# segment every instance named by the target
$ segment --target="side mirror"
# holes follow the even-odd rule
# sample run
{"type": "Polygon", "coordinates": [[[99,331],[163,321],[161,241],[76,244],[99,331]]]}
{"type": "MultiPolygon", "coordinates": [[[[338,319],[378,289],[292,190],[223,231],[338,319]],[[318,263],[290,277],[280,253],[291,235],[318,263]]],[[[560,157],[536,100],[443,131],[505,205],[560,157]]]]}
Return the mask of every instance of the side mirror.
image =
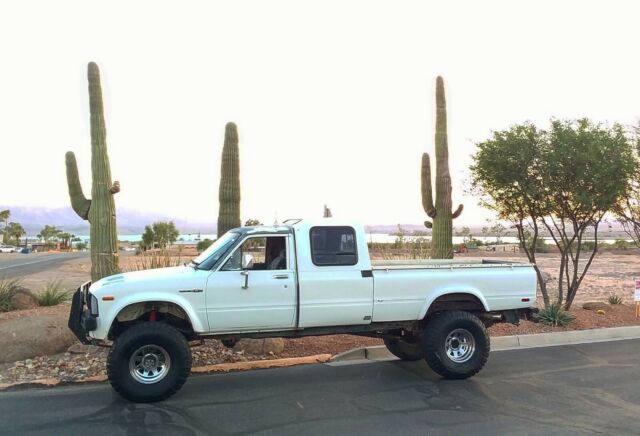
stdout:
{"type": "Polygon", "coordinates": [[[253,256],[249,254],[244,254],[242,258],[242,269],[244,270],[249,269],[253,267],[254,261],[253,256]]]}

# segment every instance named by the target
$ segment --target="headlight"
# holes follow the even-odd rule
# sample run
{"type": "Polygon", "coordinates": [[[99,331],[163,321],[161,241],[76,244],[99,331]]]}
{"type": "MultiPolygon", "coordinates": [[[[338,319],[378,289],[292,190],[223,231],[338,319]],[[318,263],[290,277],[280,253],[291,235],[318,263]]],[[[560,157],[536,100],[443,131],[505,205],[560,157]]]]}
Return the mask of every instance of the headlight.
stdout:
{"type": "Polygon", "coordinates": [[[98,300],[95,295],[91,294],[90,295],[89,306],[89,310],[91,315],[96,317],[99,315],[98,304],[98,300]]]}

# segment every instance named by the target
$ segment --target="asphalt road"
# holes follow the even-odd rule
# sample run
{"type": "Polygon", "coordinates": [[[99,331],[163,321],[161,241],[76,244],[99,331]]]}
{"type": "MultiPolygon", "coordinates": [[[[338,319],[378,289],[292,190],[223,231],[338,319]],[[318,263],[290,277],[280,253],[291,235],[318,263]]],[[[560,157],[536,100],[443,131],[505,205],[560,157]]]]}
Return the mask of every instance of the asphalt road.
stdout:
{"type": "Polygon", "coordinates": [[[0,278],[5,278],[10,279],[19,277],[48,270],[56,267],[60,264],[69,260],[85,257],[89,257],[89,252],[75,252],[71,253],[34,253],[30,254],[8,253],[0,253],[0,278]]]}
{"type": "Polygon", "coordinates": [[[108,434],[142,435],[147,434],[196,435],[201,434],[341,435],[517,434],[640,434],[640,339],[580,345],[494,352],[482,373],[467,381],[445,381],[436,376],[423,362],[409,363],[397,361],[341,366],[317,365],[191,377],[181,392],[169,400],[158,404],[133,404],[120,399],[107,384],[37,389],[0,393],[0,434],[22,434],[91,435],[108,434]]]}

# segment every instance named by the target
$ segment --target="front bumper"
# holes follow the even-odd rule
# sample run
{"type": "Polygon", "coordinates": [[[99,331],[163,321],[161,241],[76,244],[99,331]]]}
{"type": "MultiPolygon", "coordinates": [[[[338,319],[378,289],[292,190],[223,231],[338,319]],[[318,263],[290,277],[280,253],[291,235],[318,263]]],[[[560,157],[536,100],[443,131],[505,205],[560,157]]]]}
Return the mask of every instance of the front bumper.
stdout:
{"type": "Polygon", "coordinates": [[[96,330],[97,326],[97,318],[91,314],[88,307],[89,288],[92,283],[89,281],[80,286],[73,295],[69,318],[68,322],[68,326],[77,338],[84,344],[89,344],[93,342],[89,335],[90,331],[96,330]]]}

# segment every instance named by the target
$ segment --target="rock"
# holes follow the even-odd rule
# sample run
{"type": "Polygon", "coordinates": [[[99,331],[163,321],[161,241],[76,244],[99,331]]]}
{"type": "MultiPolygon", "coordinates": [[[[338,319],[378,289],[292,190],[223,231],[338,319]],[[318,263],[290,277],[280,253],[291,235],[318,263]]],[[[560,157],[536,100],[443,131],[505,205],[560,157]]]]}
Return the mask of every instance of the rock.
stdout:
{"type": "Polygon", "coordinates": [[[101,347],[90,345],[86,345],[78,342],[71,345],[67,350],[70,354],[93,354],[97,353],[101,351],[101,347]]]}
{"type": "Polygon", "coordinates": [[[609,305],[605,303],[601,302],[587,302],[583,304],[582,308],[586,310],[598,311],[599,310],[607,310],[609,309],[609,305]]]}
{"type": "Polygon", "coordinates": [[[39,305],[38,301],[35,295],[28,290],[24,288],[20,288],[17,292],[12,298],[12,304],[15,310],[19,310],[32,309],[38,307],[39,305]]]}
{"type": "Polygon", "coordinates": [[[284,340],[281,338],[267,338],[265,339],[242,339],[232,348],[239,353],[245,353],[255,355],[261,355],[270,354],[277,355],[282,353],[284,349],[284,340]]]}
{"type": "Polygon", "coordinates": [[[37,356],[50,355],[65,352],[71,344],[78,341],[67,326],[69,307],[60,305],[60,309],[50,310],[43,314],[36,313],[32,316],[3,320],[0,324],[0,363],[4,363],[27,359],[37,356]]]}

